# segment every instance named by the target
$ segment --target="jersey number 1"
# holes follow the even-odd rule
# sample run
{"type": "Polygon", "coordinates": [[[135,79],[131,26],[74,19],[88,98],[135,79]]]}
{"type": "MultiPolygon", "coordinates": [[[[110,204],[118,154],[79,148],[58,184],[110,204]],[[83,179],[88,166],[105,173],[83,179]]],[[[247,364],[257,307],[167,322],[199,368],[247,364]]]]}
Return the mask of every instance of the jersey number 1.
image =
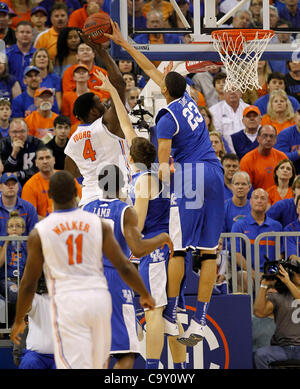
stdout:
{"type": "Polygon", "coordinates": [[[74,240],[73,234],[71,234],[66,241],[67,246],[68,250],[68,257],[69,265],[74,265],[74,243],[75,243],[76,249],[76,263],[78,264],[82,263],[82,244],[83,236],[84,235],[80,234],[76,237],[75,241],[74,240]]]}
{"type": "Polygon", "coordinates": [[[84,160],[85,159],[89,159],[89,158],[93,161],[95,161],[96,160],[95,155],[96,155],[96,151],[92,148],[92,145],[90,139],[87,139],[85,142],[83,153],[84,160]]]}

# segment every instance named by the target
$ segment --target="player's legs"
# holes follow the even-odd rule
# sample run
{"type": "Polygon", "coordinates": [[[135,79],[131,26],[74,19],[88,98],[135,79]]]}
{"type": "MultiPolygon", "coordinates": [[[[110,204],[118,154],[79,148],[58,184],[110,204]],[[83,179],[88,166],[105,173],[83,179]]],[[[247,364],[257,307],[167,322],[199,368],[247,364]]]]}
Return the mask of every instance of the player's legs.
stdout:
{"type": "MultiPolygon", "coordinates": [[[[185,369],[186,367],[186,346],[182,344],[180,344],[177,340],[177,336],[168,336],[168,341],[173,361],[174,369],[185,369]]],[[[183,334],[184,330],[180,321],[178,321],[179,333],[179,335],[183,334]]]]}
{"type": "Polygon", "coordinates": [[[114,366],[113,369],[131,369],[133,368],[136,356],[136,354],[134,353],[126,353],[128,354],[120,355],[117,360],[117,361],[114,366]]]}
{"type": "Polygon", "coordinates": [[[145,311],[146,327],[146,348],[147,368],[151,369],[152,368],[158,368],[157,363],[160,359],[164,344],[164,322],[162,314],[164,307],[160,307],[150,311],[145,311]]]}

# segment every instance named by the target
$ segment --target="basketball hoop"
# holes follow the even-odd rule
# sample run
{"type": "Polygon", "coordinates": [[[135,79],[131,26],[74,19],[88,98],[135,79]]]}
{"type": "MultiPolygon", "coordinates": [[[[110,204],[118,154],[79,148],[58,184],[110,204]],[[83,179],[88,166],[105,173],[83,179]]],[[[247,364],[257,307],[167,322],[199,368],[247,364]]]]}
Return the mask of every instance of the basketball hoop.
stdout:
{"type": "Polygon", "coordinates": [[[213,31],[212,34],[213,46],[219,54],[227,75],[224,88],[225,91],[240,90],[243,94],[246,90],[261,89],[258,80],[258,63],[271,38],[273,37],[274,33],[272,30],[253,29],[239,30],[237,29],[233,30],[229,29],[227,30],[221,30],[213,31]]]}

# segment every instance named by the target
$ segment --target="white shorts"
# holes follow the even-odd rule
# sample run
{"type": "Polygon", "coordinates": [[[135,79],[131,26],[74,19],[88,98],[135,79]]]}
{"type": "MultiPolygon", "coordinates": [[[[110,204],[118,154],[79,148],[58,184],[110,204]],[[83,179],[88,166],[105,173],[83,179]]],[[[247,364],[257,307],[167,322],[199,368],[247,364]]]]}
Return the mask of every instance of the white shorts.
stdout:
{"type": "Polygon", "coordinates": [[[111,316],[112,310],[111,297],[109,291],[104,289],[87,289],[89,290],[72,291],[63,294],[54,296],[51,300],[51,311],[55,361],[57,369],[103,369],[110,353],[111,337],[111,316]]]}

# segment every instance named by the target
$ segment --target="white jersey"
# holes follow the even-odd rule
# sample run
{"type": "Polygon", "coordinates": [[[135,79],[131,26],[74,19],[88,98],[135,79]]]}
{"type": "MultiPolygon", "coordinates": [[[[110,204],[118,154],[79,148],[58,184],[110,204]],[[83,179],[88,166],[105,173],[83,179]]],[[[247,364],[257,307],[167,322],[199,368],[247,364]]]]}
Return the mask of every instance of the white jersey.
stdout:
{"type": "Polygon", "coordinates": [[[80,124],[77,129],[70,138],[64,151],[76,164],[83,178],[82,199],[81,197],[80,206],[96,199],[102,195],[100,188],[98,186],[98,180],[99,166],[105,164],[115,164],[120,168],[124,175],[125,183],[129,183],[131,175],[128,158],[129,154],[129,147],[127,141],[111,133],[102,122],[102,117],[90,124],[80,124]]]}
{"type": "Polygon", "coordinates": [[[55,211],[46,218],[34,225],[40,236],[44,258],[44,272],[48,290],[50,296],[57,295],[76,290],[93,289],[107,289],[107,283],[103,272],[102,249],[102,226],[100,218],[95,215],[77,208],[60,211],[55,211]]]}

